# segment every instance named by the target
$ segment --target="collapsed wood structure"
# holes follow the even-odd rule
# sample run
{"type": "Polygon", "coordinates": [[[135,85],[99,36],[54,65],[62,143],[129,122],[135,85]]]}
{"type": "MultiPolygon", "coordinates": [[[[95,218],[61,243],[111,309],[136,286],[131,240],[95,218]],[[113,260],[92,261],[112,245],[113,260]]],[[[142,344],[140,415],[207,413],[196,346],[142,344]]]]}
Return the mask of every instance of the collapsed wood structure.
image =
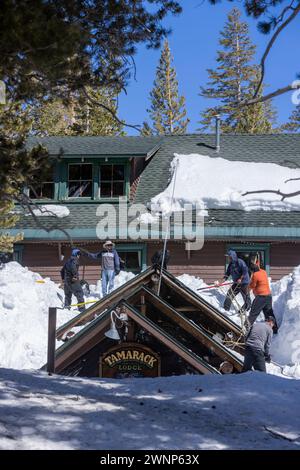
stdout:
{"type": "Polygon", "coordinates": [[[186,286],[167,271],[153,265],[129,281],[59,328],[56,333],[57,340],[66,340],[55,352],[55,372],[60,374],[96,377],[147,377],[175,375],[189,373],[212,374],[241,372],[242,366],[243,342],[243,332],[233,321],[186,286]],[[113,319],[117,341],[108,337],[113,319]]]}

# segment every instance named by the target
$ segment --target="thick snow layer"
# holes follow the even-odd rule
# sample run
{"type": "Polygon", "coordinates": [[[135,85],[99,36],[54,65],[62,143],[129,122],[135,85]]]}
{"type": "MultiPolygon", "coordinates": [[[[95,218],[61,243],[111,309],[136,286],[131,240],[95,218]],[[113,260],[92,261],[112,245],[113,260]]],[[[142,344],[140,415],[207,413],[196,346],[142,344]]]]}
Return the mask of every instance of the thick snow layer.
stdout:
{"type": "Polygon", "coordinates": [[[0,449],[95,449],[99,450],[122,449],[156,449],[218,450],[235,449],[300,449],[300,381],[286,379],[256,372],[227,376],[186,376],[151,379],[128,379],[122,380],[100,379],[85,379],[55,376],[49,376],[45,373],[4,369],[0,369],[0,387],[2,410],[0,417],[0,449]]]}
{"type": "MultiPolygon", "coordinates": [[[[63,290],[56,284],[48,278],[44,279],[38,274],[32,272],[15,262],[11,262],[0,268],[0,367],[16,368],[20,369],[27,368],[40,368],[46,361],[47,351],[48,307],[61,307],[64,296],[63,290]]],[[[74,310],[57,310],[57,326],[62,325],[78,313],[75,306],[74,310]]],[[[132,273],[121,272],[116,278],[115,287],[116,288],[134,276],[132,273]]],[[[100,296],[100,282],[98,286],[91,286],[91,295],[84,298],[88,301],[98,300],[100,296]]],[[[78,302],[74,296],[73,303],[78,302]]]]}
{"type": "MultiPolygon", "coordinates": [[[[54,217],[55,216],[59,218],[63,218],[69,216],[70,212],[68,208],[66,206],[60,205],[56,205],[48,204],[50,205],[45,205],[39,206],[33,209],[33,211],[34,215],[39,217],[41,216],[45,216],[50,217],[50,216],[54,217]]],[[[29,213],[25,215],[32,215],[29,213]]]]}
{"type": "MultiPolygon", "coordinates": [[[[41,367],[46,361],[48,317],[48,307],[53,306],[62,307],[62,302],[64,295],[62,289],[48,278],[44,279],[38,274],[31,272],[14,261],[3,266],[0,272],[0,366],[19,369],[31,368],[36,369],[41,367]]],[[[269,372],[279,375],[300,378],[300,265],[291,275],[283,277],[280,281],[272,284],[272,288],[274,303],[274,312],[280,327],[278,335],[274,336],[271,352],[273,358],[280,366],[272,365],[268,367],[269,372]]],[[[233,306],[230,312],[225,312],[222,307],[227,288],[216,288],[198,291],[197,289],[208,286],[201,279],[183,273],[178,279],[210,303],[222,311],[238,324],[240,324],[240,318],[233,306]]],[[[59,309],[57,317],[58,327],[79,313],[75,306],[71,311],[59,309]]],[[[101,296],[101,285],[100,280],[97,285],[90,285],[90,295],[84,297],[86,301],[97,301],[101,296]]],[[[122,271],[115,279],[115,289],[132,278],[135,274],[122,271]]],[[[72,302],[77,303],[74,296],[72,302]]]]}
{"type": "Polygon", "coordinates": [[[272,291],[274,302],[274,312],[278,320],[279,318],[280,327],[278,335],[274,338],[272,350],[272,355],[274,360],[282,364],[286,364],[285,371],[286,375],[292,375],[300,378],[300,266],[297,266],[289,276],[285,276],[279,281],[272,284],[272,291]]]}
{"type": "Polygon", "coordinates": [[[300,169],[293,169],[270,163],[262,163],[231,161],[220,158],[214,158],[204,155],[197,154],[183,155],[176,154],[170,167],[173,175],[168,187],[161,193],[155,196],[151,201],[153,206],[156,210],[160,209],[164,213],[169,213],[171,209],[171,203],[175,174],[174,170],[177,164],[176,180],[173,205],[172,210],[180,210],[185,203],[197,204],[200,209],[225,208],[249,210],[267,210],[286,211],[291,210],[300,211],[300,195],[281,201],[279,194],[265,193],[242,196],[246,191],[273,190],[280,190],[284,193],[291,192],[299,189],[299,181],[286,181],[290,179],[300,178],[300,169]]]}
{"type": "MultiPolygon", "coordinates": [[[[274,364],[268,365],[268,372],[278,375],[283,375],[287,377],[291,377],[300,378],[300,265],[294,269],[292,274],[284,277],[280,280],[271,284],[273,300],[273,306],[274,314],[280,327],[277,335],[274,335],[271,350],[272,359],[279,365],[274,364]]],[[[207,286],[202,279],[185,274],[178,277],[178,279],[206,300],[231,318],[235,322],[239,325],[241,324],[240,318],[233,306],[228,313],[222,308],[227,287],[222,288],[210,289],[198,291],[197,289],[202,288],[207,286]]],[[[238,296],[238,301],[242,306],[242,298],[238,296]]],[[[264,320],[263,313],[257,320],[264,320]]]]}

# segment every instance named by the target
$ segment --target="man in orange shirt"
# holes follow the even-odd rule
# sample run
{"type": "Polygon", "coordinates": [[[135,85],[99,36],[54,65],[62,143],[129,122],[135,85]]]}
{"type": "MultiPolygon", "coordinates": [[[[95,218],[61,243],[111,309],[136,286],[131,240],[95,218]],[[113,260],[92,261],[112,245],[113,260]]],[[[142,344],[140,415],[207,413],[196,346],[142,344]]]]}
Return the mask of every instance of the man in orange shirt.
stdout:
{"type": "MultiPolygon", "coordinates": [[[[252,264],[250,268],[252,272],[251,281],[249,287],[249,289],[253,291],[255,298],[252,304],[248,320],[251,326],[254,322],[262,310],[266,319],[271,316],[274,316],[272,305],[272,297],[267,272],[255,264],[252,264]]],[[[277,334],[277,324],[274,324],[273,331],[277,334]]]]}

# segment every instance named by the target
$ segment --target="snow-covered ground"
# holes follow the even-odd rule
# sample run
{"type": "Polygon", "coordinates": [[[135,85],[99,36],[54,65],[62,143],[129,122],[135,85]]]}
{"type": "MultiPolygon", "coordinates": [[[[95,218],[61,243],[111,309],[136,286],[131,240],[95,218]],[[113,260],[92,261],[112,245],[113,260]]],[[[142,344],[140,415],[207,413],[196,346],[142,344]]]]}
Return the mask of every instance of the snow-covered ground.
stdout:
{"type": "Polygon", "coordinates": [[[257,372],[228,376],[186,376],[151,379],[126,379],[121,380],[99,379],[85,379],[55,376],[49,377],[46,373],[4,369],[0,369],[0,392],[1,396],[0,425],[0,449],[141,449],[145,450],[156,449],[300,449],[300,381],[290,380],[257,372]]]}
{"type": "Polygon", "coordinates": [[[173,176],[167,188],[152,199],[153,210],[160,210],[164,213],[170,213],[175,174],[174,170],[177,164],[175,192],[172,210],[180,210],[185,202],[195,204],[201,209],[225,208],[250,210],[274,210],[279,211],[300,210],[300,195],[281,201],[281,196],[273,193],[262,193],[243,196],[244,192],[264,190],[280,190],[284,193],[294,192],[298,187],[298,181],[294,180],[300,177],[300,169],[288,168],[272,163],[261,163],[234,161],[197,154],[183,155],[175,154],[170,170],[173,176]]]}
{"type": "MultiPolygon", "coordinates": [[[[15,262],[11,262],[0,268],[0,367],[23,369],[29,368],[38,369],[46,362],[47,350],[48,308],[57,306],[61,308],[57,311],[57,326],[64,324],[79,312],[75,309],[70,311],[61,309],[64,296],[63,290],[56,284],[48,278],[43,279],[39,274],[31,271],[15,262]]],[[[121,272],[116,278],[115,286],[116,288],[134,276],[132,273],[121,272]]],[[[98,300],[100,297],[99,293],[101,290],[99,281],[98,286],[91,286],[91,295],[86,297],[86,301],[98,300]]],[[[73,303],[77,302],[73,296],[73,303]]]]}
{"type": "MultiPolygon", "coordinates": [[[[46,356],[47,320],[48,306],[61,306],[62,290],[53,282],[11,261],[0,272],[0,368],[0,449],[234,449],[300,449],[300,381],[294,379],[300,377],[299,359],[300,355],[300,266],[293,273],[272,285],[276,315],[281,324],[278,336],[273,341],[272,356],[284,365],[283,370],[273,365],[268,367],[269,374],[252,372],[246,374],[226,376],[209,376],[191,375],[150,379],[132,379],[126,380],[92,379],[52,376],[36,370],[44,364],[46,356]]],[[[221,307],[225,295],[218,290],[201,291],[202,296],[217,307],[221,307]]],[[[185,274],[178,278],[194,290],[207,286],[202,280],[185,274]]],[[[58,310],[58,324],[62,324],[76,314],[76,311],[58,310]]],[[[116,279],[116,287],[131,278],[134,274],[122,272],[116,279]]],[[[92,286],[91,299],[98,299],[100,286],[92,286]]],[[[232,310],[231,318],[239,322],[239,318],[232,310]]]]}
{"type": "MultiPolygon", "coordinates": [[[[31,272],[14,261],[5,265],[0,271],[0,367],[23,369],[38,369],[45,363],[46,359],[48,316],[48,306],[62,306],[63,290],[48,278],[44,279],[38,274],[31,272]]],[[[278,335],[274,336],[271,352],[273,360],[284,367],[269,366],[269,372],[290,377],[300,378],[300,265],[291,274],[272,284],[274,304],[274,312],[280,327],[278,335]]],[[[227,313],[222,309],[225,292],[220,289],[196,290],[206,286],[202,279],[184,274],[179,276],[179,280],[196,292],[209,302],[230,316],[232,320],[239,324],[240,318],[233,309],[227,313]]],[[[78,313],[75,306],[72,311],[59,309],[57,317],[58,327],[78,313]]],[[[99,293],[101,289],[99,281],[97,286],[90,286],[91,290],[90,295],[85,297],[85,301],[97,301],[100,297],[99,293]]],[[[122,272],[116,278],[115,287],[118,287],[135,275],[131,273],[122,272]]],[[[77,299],[72,297],[75,304],[77,299]]]]}

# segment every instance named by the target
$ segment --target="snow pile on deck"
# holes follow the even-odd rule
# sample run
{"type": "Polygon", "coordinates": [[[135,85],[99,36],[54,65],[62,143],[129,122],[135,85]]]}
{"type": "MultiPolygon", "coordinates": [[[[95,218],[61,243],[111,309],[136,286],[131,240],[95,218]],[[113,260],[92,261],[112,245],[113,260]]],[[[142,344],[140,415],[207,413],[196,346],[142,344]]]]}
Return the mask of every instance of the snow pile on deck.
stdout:
{"type": "MultiPolygon", "coordinates": [[[[5,367],[22,369],[27,368],[39,368],[46,362],[47,352],[48,307],[61,307],[64,296],[63,290],[56,284],[48,278],[43,279],[39,274],[30,271],[16,262],[11,262],[4,265],[0,271],[0,367],[5,367]]],[[[57,326],[64,324],[79,312],[75,310],[57,310],[57,326]]],[[[121,272],[116,278],[115,287],[116,288],[134,276],[132,273],[121,272]]],[[[100,285],[91,287],[91,296],[85,296],[85,300],[99,300],[100,285]]],[[[78,302],[73,295],[73,303],[78,302]]]]}
{"type": "Polygon", "coordinates": [[[300,381],[285,379],[257,372],[227,376],[185,376],[148,379],[86,379],[55,376],[49,376],[45,373],[1,369],[0,390],[3,410],[0,425],[0,449],[12,450],[37,449],[95,449],[99,450],[122,449],[189,449],[193,450],[232,449],[300,449],[300,381]]]}
{"type": "Polygon", "coordinates": [[[167,188],[152,199],[152,207],[156,210],[160,209],[164,213],[168,213],[171,209],[171,203],[175,174],[174,170],[177,162],[177,168],[173,210],[180,210],[185,203],[197,204],[198,209],[211,209],[215,208],[240,209],[248,211],[255,210],[266,210],[287,211],[291,210],[300,211],[300,195],[281,201],[281,196],[277,194],[265,193],[242,196],[245,192],[264,190],[279,190],[284,193],[291,192],[299,189],[299,181],[286,181],[290,179],[300,178],[300,169],[293,169],[270,163],[260,163],[236,161],[231,161],[221,158],[215,158],[198,154],[182,155],[176,154],[171,164],[172,178],[167,188]]]}

